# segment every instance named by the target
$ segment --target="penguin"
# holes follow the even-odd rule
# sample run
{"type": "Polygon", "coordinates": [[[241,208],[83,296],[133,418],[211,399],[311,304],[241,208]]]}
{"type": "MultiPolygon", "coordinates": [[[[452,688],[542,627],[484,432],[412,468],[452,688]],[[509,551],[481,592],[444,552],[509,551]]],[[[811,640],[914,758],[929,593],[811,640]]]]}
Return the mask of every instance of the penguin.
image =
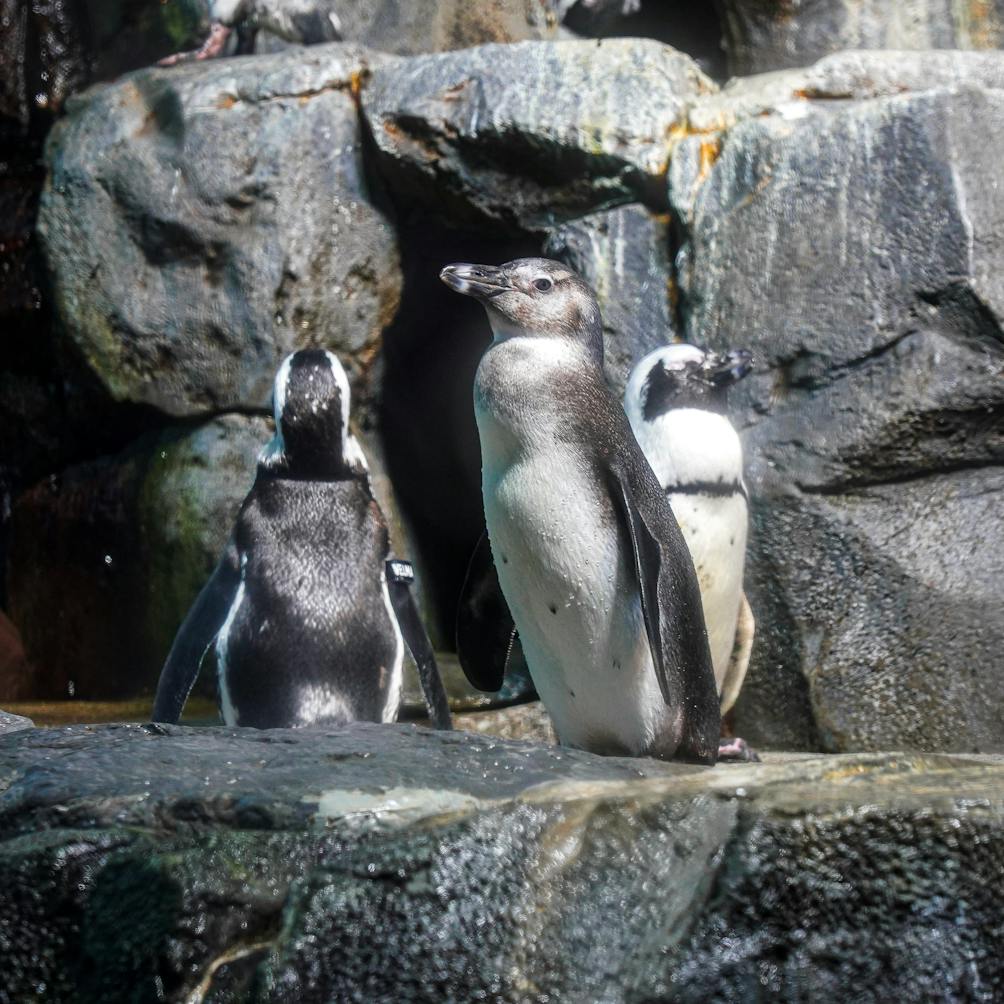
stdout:
{"type": "Polygon", "coordinates": [[[231,537],[217,566],[181,626],[162,670],[152,713],[156,722],[176,722],[197,675],[202,657],[211,646],[215,650],[222,720],[229,726],[288,727],[367,721],[394,722],[401,703],[404,637],[416,661],[432,723],[439,729],[451,728],[449,708],[430,645],[409,589],[411,565],[390,558],[387,526],[371,491],[366,460],[349,427],[349,386],[340,361],[327,350],[300,350],[283,360],[273,384],[275,435],[259,457],[254,484],[241,507],[231,537]]]}
{"type": "MultiPolygon", "coordinates": [[[[748,518],[748,496],[743,477],[742,444],[726,413],[728,389],[752,370],[752,355],[744,349],[719,354],[684,343],[664,346],[646,355],[632,370],[625,390],[624,407],[636,438],[671,503],[696,567],[722,716],[734,706],[748,666],[755,627],[753,616],[742,589],[748,518]]],[[[740,756],[747,747],[738,739],[722,748],[722,754],[740,756]]]]}
{"type": "Polygon", "coordinates": [[[288,42],[309,45],[343,40],[341,22],[332,0],[209,0],[210,33],[199,49],[176,53],[158,61],[159,66],[171,66],[183,61],[212,59],[222,55],[231,33],[237,31],[236,55],[253,54],[258,31],[264,30],[288,42]]]}
{"type": "MultiPolygon", "coordinates": [[[[593,291],[574,271],[555,261],[530,257],[495,266],[457,263],[442,269],[441,278],[451,289],[481,301],[487,312],[494,339],[479,362],[474,385],[474,407],[482,451],[482,488],[487,531],[498,580],[535,685],[562,744],[602,754],[684,759],[712,765],[718,756],[719,704],[694,565],[668,500],[631,431],[625,413],[605,382],[600,312],[593,291]]],[[[497,689],[502,679],[498,660],[475,667],[461,654],[461,662],[475,687],[497,689]]]]}

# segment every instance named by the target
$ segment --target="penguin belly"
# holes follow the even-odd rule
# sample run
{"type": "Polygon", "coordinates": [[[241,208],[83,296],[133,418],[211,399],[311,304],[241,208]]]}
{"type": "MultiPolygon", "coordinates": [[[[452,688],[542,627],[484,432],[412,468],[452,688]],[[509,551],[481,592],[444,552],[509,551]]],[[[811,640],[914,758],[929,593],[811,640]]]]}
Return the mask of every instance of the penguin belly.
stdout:
{"type": "Polygon", "coordinates": [[[733,651],[740,603],[743,593],[744,560],[747,534],[747,503],[742,494],[737,492],[727,496],[681,493],[669,493],[669,500],[691,554],[697,574],[717,687],[720,694],[733,651]]]}
{"type": "Polygon", "coordinates": [[[564,443],[519,454],[511,463],[497,466],[485,463],[483,478],[486,522],[501,587],[511,610],[533,681],[549,713],[561,744],[606,754],[671,756],[679,742],[682,721],[669,713],[658,684],[647,639],[633,565],[611,501],[580,458],[564,443]]]}

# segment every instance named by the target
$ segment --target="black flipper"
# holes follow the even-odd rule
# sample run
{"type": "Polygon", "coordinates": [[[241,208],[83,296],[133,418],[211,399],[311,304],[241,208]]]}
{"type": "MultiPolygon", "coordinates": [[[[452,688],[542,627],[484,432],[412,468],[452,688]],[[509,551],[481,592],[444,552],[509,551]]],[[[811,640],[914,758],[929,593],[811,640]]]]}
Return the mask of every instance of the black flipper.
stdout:
{"type": "Polygon", "coordinates": [[[432,647],[415,602],[411,587],[414,580],[414,570],[409,561],[391,560],[386,563],[386,575],[391,602],[401,631],[416,664],[430,720],[434,728],[440,730],[452,730],[452,720],[447,697],[438,669],[432,647]]]}
{"type": "Polygon", "coordinates": [[[187,698],[197,678],[202,660],[226,619],[240,582],[239,561],[235,542],[231,539],[213,573],[199,594],[178,631],[161,673],[152,710],[152,722],[173,723],[178,721],[187,698]]]}
{"type": "Polygon", "coordinates": [[[703,614],[700,590],[690,553],[670,506],[650,470],[633,470],[630,461],[613,460],[607,472],[611,497],[632,549],[646,631],[660,688],[666,704],[683,710],[683,732],[677,755],[702,762],[716,762],[720,730],[719,702],[703,614]]]}
{"type": "Polygon", "coordinates": [[[512,617],[500,587],[486,530],[481,536],[470,560],[458,604],[456,623],[456,642],[459,661],[468,680],[476,689],[494,693],[502,688],[508,661],[513,653],[522,654],[512,617]]]}

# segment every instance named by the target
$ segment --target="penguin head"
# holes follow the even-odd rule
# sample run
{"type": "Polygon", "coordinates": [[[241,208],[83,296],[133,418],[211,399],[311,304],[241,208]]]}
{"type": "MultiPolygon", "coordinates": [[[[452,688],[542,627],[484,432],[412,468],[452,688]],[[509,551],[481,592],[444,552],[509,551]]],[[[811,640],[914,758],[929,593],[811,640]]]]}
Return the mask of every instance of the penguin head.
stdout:
{"type": "Polygon", "coordinates": [[[627,405],[645,421],[651,421],[673,409],[690,408],[725,413],[728,388],[749,373],[754,363],[750,351],[739,349],[719,354],[684,342],[659,348],[645,356],[632,370],[625,393],[627,405]]]}
{"type": "Polygon", "coordinates": [[[448,265],[440,273],[441,280],[453,290],[480,300],[485,307],[497,342],[512,337],[561,338],[581,344],[599,365],[603,362],[603,346],[600,311],[593,291],[583,279],[561,262],[541,258],[524,258],[496,266],[459,263],[448,265]]]}
{"type": "Polygon", "coordinates": [[[358,444],[349,431],[349,386],[343,367],[335,355],[327,350],[298,350],[285,358],[278,371],[273,386],[273,408],[277,434],[262,461],[271,466],[281,466],[290,476],[321,479],[345,477],[357,472],[360,463],[365,470],[365,462],[358,444]]]}

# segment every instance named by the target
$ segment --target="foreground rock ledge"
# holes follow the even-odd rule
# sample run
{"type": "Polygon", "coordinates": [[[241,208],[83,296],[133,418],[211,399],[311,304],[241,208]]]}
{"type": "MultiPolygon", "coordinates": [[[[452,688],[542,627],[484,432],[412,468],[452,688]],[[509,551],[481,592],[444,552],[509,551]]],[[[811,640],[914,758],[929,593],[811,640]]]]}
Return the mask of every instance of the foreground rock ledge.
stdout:
{"type": "Polygon", "coordinates": [[[997,999],[1004,988],[1004,757],[882,755],[780,758],[765,764],[710,769],[640,760],[604,759],[569,750],[403,726],[270,731],[115,725],[29,731],[0,738],[0,997],[5,1000],[510,1001],[796,1000],[997,999]]]}

